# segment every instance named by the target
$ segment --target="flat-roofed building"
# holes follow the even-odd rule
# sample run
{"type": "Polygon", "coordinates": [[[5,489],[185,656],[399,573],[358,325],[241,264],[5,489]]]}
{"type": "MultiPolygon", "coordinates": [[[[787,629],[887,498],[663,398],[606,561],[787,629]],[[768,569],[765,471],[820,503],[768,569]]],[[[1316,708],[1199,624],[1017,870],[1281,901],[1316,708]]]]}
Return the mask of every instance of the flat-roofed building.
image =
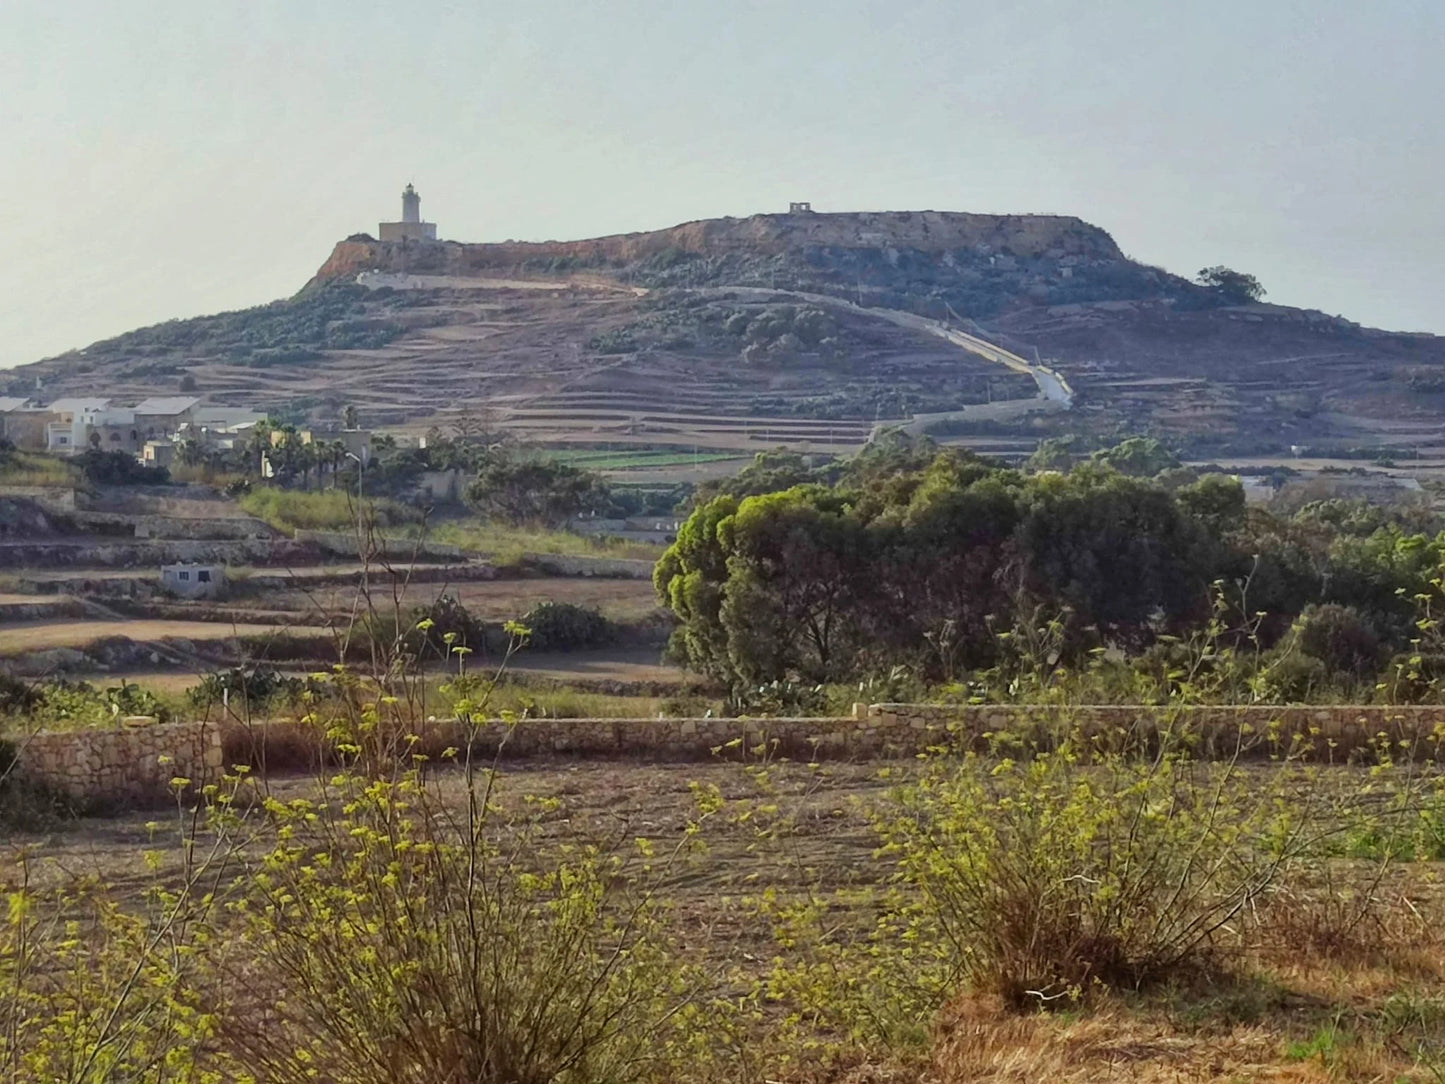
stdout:
{"type": "Polygon", "coordinates": [[[200,399],[193,396],[172,396],[168,397],[154,397],[143,400],[134,407],[135,423],[144,440],[153,440],[175,435],[182,426],[192,421],[194,413],[199,407],[200,399]]]}

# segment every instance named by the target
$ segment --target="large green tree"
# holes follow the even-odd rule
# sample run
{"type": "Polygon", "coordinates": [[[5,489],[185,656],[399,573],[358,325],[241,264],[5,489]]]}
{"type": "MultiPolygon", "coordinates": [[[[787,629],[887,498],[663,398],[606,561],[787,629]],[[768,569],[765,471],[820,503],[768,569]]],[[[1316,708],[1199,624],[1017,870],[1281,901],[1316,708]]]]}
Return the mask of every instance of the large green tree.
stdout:
{"type": "Polygon", "coordinates": [[[556,461],[516,457],[502,449],[483,458],[476,477],[467,487],[464,497],[470,505],[485,515],[514,524],[558,526],[577,514],[606,510],[608,503],[607,487],[599,475],[556,461]]]}

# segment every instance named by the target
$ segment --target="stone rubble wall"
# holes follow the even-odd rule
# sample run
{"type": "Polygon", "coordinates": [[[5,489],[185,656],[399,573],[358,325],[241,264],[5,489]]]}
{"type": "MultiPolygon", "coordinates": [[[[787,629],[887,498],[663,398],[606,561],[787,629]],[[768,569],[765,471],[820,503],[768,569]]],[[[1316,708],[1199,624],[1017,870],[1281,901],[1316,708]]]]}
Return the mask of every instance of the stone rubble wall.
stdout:
{"type": "Polygon", "coordinates": [[[26,778],[60,794],[81,809],[165,804],[175,799],[174,778],[190,779],[189,790],[218,778],[223,762],[220,730],[215,723],[187,723],[130,725],[62,731],[44,731],[13,741],[18,771],[26,778]]]}
{"type": "Polygon", "coordinates": [[[655,565],[654,561],[599,556],[526,553],[521,557],[522,563],[550,575],[566,577],[590,577],[652,580],[655,565]]]}
{"type": "MultiPolygon", "coordinates": [[[[382,555],[394,558],[445,559],[457,560],[466,556],[459,546],[427,540],[416,540],[401,538],[378,538],[374,541],[382,555]]],[[[295,542],[316,545],[331,555],[359,559],[359,540],[354,532],[299,529],[293,535],[295,542]]]]}
{"type": "MultiPolygon", "coordinates": [[[[1319,760],[1343,760],[1384,740],[1392,743],[1394,755],[1438,756],[1445,737],[1445,707],[1343,706],[1339,707],[1199,706],[1172,710],[1134,706],[1037,707],[858,704],[852,717],[737,719],[527,719],[513,725],[490,721],[470,730],[454,721],[436,721],[423,727],[413,751],[433,758],[470,744],[475,756],[508,760],[553,756],[607,757],[658,762],[769,758],[855,760],[909,758],[941,747],[956,750],[986,747],[991,735],[1007,732],[1048,742],[1051,736],[1072,728],[1132,748],[1151,748],[1165,730],[1179,730],[1195,738],[1201,755],[1265,757],[1297,752],[1319,760]]],[[[313,768],[330,759],[315,729],[295,723],[273,722],[254,726],[226,725],[223,738],[226,762],[280,772],[313,768]]]]}
{"type": "MultiPolygon", "coordinates": [[[[525,720],[512,725],[492,721],[470,729],[451,719],[427,723],[416,746],[397,746],[438,760],[449,750],[471,747],[474,756],[489,761],[561,756],[615,758],[649,762],[697,762],[770,758],[837,760],[908,758],[939,748],[981,748],[994,733],[1007,732],[1044,741],[1066,729],[1077,728],[1100,739],[1148,749],[1165,730],[1178,729],[1196,738],[1204,755],[1274,756],[1293,749],[1323,760],[1344,760],[1366,748],[1388,741],[1394,755],[1438,756],[1445,737],[1445,708],[1424,706],[1198,706],[1172,710],[1133,706],[1036,707],[858,704],[852,717],[737,719],[722,718],[525,720]]],[[[276,773],[310,770],[335,758],[316,727],[280,720],[254,725],[203,723],[147,724],[39,733],[15,743],[19,772],[85,808],[164,804],[174,799],[173,778],[188,778],[193,789],[216,779],[224,767],[241,764],[276,773]]]]}

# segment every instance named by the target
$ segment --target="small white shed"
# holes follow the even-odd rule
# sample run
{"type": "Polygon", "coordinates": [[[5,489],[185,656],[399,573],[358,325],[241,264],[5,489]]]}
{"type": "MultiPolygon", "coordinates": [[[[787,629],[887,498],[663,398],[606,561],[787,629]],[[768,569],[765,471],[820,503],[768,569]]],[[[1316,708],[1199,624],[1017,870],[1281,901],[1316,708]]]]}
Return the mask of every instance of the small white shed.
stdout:
{"type": "Polygon", "coordinates": [[[162,587],[171,594],[185,598],[219,598],[224,591],[226,583],[226,572],[224,564],[182,563],[163,566],[161,572],[162,587]]]}

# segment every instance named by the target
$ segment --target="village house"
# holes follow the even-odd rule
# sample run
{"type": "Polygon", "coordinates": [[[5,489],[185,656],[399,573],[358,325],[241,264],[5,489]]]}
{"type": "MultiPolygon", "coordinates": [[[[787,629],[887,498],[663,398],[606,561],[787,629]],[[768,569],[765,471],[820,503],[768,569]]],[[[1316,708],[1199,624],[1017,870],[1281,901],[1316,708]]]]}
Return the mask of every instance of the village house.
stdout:
{"type": "Polygon", "coordinates": [[[46,426],[54,419],[49,410],[35,405],[33,399],[17,397],[0,397],[0,436],[12,443],[17,449],[37,451],[46,448],[46,426]]]}
{"type": "Polygon", "coordinates": [[[174,437],[181,427],[190,423],[200,403],[199,398],[190,396],[148,397],[133,408],[135,425],[143,441],[174,437]]]}

